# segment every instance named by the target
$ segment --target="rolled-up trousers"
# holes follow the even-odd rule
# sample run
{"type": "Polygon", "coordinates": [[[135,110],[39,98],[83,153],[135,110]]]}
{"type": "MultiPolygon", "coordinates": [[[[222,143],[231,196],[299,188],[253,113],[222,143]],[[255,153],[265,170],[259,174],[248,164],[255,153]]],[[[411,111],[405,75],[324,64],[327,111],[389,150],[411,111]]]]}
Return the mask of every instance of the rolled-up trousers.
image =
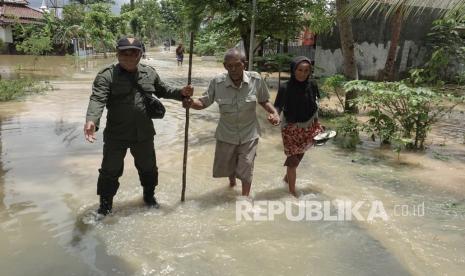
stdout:
{"type": "Polygon", "coordinates": [[[99,174],[97,185],[97,194],[104,197],[113,197],[116,193],[120,184],[118,180],[123,174],[124,166],[124,159],[129,148],[134,160],[139,176],[140,182],[144,189],[144,194],[149,195],[147,196],[153,195],[155,187],[158,183],[158,169],[156,163],[156,158],[153,139],[140,142],[132,142],[108,140],[104,142],[103,153],[103,158],[99,174]]]}

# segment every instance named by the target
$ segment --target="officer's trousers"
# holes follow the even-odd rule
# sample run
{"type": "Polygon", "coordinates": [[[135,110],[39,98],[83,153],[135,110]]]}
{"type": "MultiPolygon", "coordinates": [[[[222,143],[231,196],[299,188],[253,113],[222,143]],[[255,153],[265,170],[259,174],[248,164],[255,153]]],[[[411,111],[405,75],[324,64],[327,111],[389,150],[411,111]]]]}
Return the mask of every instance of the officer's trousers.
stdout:
{"type": "Polygon", "coordinates": [[[144,189],[144,195],[153,196],[154,190],[158,183],[158,169],[156,163],[156,158],[153,139],[142,142],[132,142],[108,140],[104,142],[103,153],[103,158],[101,166],[99,170],[99,176],[97,184],[97,194],[104,197],[113,197],[116,193],[120,184],[118,180],[120,176],[122,176],[124,168],[124,160],[128,147],[135,161],[135,166],[138,171],[140,182],[144,189]]]}

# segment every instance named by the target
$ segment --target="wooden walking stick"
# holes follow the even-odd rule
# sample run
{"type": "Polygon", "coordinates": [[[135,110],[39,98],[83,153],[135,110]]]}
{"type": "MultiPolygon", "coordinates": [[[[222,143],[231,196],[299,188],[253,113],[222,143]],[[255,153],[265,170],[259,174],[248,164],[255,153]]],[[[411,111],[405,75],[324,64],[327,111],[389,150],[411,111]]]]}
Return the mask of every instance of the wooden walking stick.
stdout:
{"type": "MultiPolygon", "coordinates": [[[[187,156],[188,148],[188,140],[189,118],[189,107],[187,107],[186,110],[185,127],[184,146],[183,165],[182,186],[181,202],[185,201],[186,179],[187,156]]],[[[189,57],[188,78],[188,85],[192,84],[191,83],[192,66],[193,44],[194,36],[194,32],[191,32],[190,35],[189,57]]]]}

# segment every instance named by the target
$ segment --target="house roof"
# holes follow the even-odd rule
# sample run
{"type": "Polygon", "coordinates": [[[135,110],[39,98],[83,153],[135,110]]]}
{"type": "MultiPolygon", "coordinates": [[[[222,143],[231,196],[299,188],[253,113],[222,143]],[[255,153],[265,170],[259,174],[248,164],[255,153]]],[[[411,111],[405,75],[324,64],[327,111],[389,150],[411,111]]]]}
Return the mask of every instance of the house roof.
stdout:
{"type": "Polygon", "coordinates": [[[25,0],[2,0],[5,2],[0,5],[0,25],[4,24],[15,23],[19,22],[20,23],[39,23],[43,18],[43,14],[39,11],[34,9],[27,6],[28,2],[25,0]]]}
{"type": "Polygon", "coordinates": [[[3,0],[2,2],[9,4],[14,4],[27,5],[30,3],[26,0],[3,0]]]}

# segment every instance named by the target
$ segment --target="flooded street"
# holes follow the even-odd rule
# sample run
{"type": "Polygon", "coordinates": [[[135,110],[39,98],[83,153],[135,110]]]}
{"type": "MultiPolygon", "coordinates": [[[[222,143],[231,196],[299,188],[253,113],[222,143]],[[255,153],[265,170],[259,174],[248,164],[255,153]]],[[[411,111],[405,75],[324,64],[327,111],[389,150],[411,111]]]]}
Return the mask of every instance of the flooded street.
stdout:
{"type": "MultiPolygon", "coordinates": [[[[97,132],[97,143],[89,144],[84,141],[83,128],[92,81],[98,70],[113,59],[76,60],[64,57],[50,57],[39,60],[34,78],[50,80],[54,90],[18,101],[0,103],[0,275],[462,275],[465,270],[465,146],[463,142],[463,128],[457,129],[445,144],[442,130],[433,132],[430,148],[424,153],[401,153],[401,163],[390,150],[380,150],[376,143],[365,142],[357,151],[344,151],[331,143],[309,150],[298,169],[297,186],[301,194],[299,200],[291,198],[281,180],[285,172],[280,129],[267,124],[263,108],[258,107],[262,132],[255,165],[252,195],[255,202],[265,200],[289,204],[297,214],[304,200],[364,202],[359,212],[366,219],[373,201],[381,202],[388,216],[388,220],[291,220],[284,214],[274,216],[274,220],[236,221],[236,201],[240,199],[240,186],[230,190],[227,179],[211,178],[215,144],[214,133],[218,118],[218,109],[216,104],[202,111],[191,110],[190,120],[186,202],[180,203],[184,136],[184,111],[178,101],[163,100],[168,112],[163,120],[155,120],[155,141],[159,171],[159,184],[155,193],[162,207],[157,210],[146,208],[142,201],[142,191],[131,154],[127,154],[120,188],[114,200],[114,214],[98,222],[92,213],[98,208],[96,184],[102,153],[102,131],[97,132]]],[[[183,87],[187,81],[187,64],[177,68],[174,53],[152,52],[144,63],[153,65],[166,83],[183,87]]],[[[221,64],[194,58],[193,81],[196,97],[203,92],[214,75],[224,70],[221,64]]],[[[15,70],[27,57],[0,56],[0,73],[6,78],[17,77],[15,70]]],[[[463,125],[463,113],[458,112],[453,120],[463,125]]],[[[273,99],[277,91],[274,86],[271,90],[273,99]]],[[[338,213],[334,204],[331,213],[338,213]]]]}

